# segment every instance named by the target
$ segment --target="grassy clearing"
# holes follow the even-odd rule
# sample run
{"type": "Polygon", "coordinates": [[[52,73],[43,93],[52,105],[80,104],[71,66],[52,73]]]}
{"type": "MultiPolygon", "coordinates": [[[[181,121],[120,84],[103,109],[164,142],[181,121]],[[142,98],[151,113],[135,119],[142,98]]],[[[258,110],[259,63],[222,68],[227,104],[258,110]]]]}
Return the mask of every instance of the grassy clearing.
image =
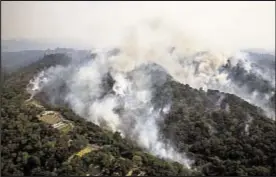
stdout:
{"type": "Polygon", "coordinates": [[[39,108],[44,109],[44,107],[36,100],[30,99],[32,100],[27,100],[25,101],[26,105],[32,105],[39,108]]]}
{"type": "Polygon", "coordinates": [[[57,128],[64,134],[68,134],[67,133],[72,130],[72,126],[69,124],[65,123],[65,125],[61,127],[57,128]]]}
{"type": "Polygon", "coordinates": [[[133,170],[131,170],[125,175],[127,176],[131,176],[133,172],[133,170]]]}
{"type": "Polygon", "coordinates": [[[55,124],[61,121],[61,118],[57,117],[59,116],[53,115],[41,115],[43,116],[39,116],[39,120],[40,120],[46,123],[51,124],[55,124]]]}
{"type": "Polygon", "coordinates": [[[93,148],[89,146],[86,147],[77,153],[75,154],[80,157],[81,157],[90,152],[94,149],[93,148]]]}
{"type": "Polygon", "coordinates": [[[90,144],[85,147],[85,148],[74,154],[69,157],[67,162],[70,162],[72,158],[74,158],[76,156],[81,157],[90,152],[98,150],[100,147],[96,145],[90,145],[90,144]]]}

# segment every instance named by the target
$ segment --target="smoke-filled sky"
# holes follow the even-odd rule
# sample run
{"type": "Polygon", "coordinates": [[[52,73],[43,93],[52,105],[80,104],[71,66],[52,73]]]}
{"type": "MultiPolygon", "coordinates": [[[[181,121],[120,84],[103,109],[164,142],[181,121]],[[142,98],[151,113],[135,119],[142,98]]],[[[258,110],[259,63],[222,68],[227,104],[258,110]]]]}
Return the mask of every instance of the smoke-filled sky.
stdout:
{"type": "Polygon", "coordinates": [[[22,39],[20,38],[54,42],[72,42],[92,47],[95,45],[110,45],[117,44],[129,26],[139,23],[143,20],[153,18],[165,19],[185,34],[196,37],[205,42],[206,44],[216,46],[223,46],[227,48],[258,48],[275,49],[275,1],[265,2],[172,2],[49,2],[1,2],[1,17],[2,39],[22,39]]]}

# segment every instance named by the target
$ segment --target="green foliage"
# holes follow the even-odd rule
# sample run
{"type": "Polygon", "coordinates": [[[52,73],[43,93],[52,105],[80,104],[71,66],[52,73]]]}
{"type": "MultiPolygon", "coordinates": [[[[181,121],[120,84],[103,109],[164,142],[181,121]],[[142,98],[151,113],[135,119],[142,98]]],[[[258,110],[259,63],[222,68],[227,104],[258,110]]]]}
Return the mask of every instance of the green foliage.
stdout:
{"type": "Polygon", "coordinates": [[[194,166],[201,169],[204,175],[260,175],[264,176],[269,175],[275,175],[275,162],[272,161],[276,156],[276,138],[275,140],[276,130],[275,123],[263,115],[258,108],[246,102],[234,95],[220,93],[214,90],[208,90],[207,94],[202,91],[193,89],[187,85],[182,85],[172,81],[171,84],[173,91],[173,104],[170,112],[165,121],[163,132],[168,139],[171,139],[180,152],[189,152],[188,155],[195,160],[194,166]],[[223,95],[224,98],[218,108],[214,103],[223,95]],[[247,133],[245,129],[247,123],[249,127],[247,133]],[[227,104],[229,110],[225,109],[227,104]],[[251,116],[251,121],[248,120],[251,116]]]}
{"type": "Polygon", "coordinates": [[[142,158],[140,156],[134,155],[132,159],[133,162],[139,166],[143,165],[142,164],[142,158]]]}

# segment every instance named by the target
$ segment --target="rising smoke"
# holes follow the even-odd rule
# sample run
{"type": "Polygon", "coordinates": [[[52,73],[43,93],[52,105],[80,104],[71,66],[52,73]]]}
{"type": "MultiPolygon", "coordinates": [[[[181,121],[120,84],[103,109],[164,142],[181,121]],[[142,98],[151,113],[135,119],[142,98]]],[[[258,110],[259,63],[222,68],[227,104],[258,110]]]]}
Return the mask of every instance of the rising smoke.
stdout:
{"type": "MultiPolygon", "coordinates": [[[[74,112],[98,125],[108,127],[114,131],[119,131],[124,136],[136,140],[139,145],[155,155],[165,158],[180,162],[190,168],[191,161],[186,156],[175,151],[173,146],[165,142],[161,137],[158,125],[169,111],[171,104],[171,96],[172,92],[169,88],[163,89],[168,79],[173,79],[184,84],[188,84],[192,87],[197,89],[201,88],[205,90],[210,89],[214,89],[229,93],[232,93],[266,110],[269,97],[275,93],[271,90],[263,93],[256,89],[249,91],[249,84],[245,83],[241,86],[235,81],[237,77],[231,77],[232,69],[241,61],[241,66],[245,67],[246,62],[252,62],[245,60],[246,56],[234,56],[231,58],[216,51],[209,51],[205,52],[187,37],[163,23],[159,19],[132,29],[123,42],[117,46],[121,50],[114,55],[110,55],[107,49],[102,49],[93,52],[97,54],[91,59],[73,61],[69,66],[55,66],[39,73],[30,83],[27,89],[32,97],[39,93],[43,92],[52,104],[66,104],[70,106],[74,112]],[[257,95],[267,94],[268,98],[264,97],[260,100],[257,95]],[[157,95],[162,89],[162,94],[157,95]],[[230,61],[232,66],[228,66],[230,61]]],[[[272,114],[270,109],[265,111],[272,114]]],[[[267,79],[260,76],[263,81],[267,79]]],[[[274,91],[273,84],[270,84],[274,91]]]]}

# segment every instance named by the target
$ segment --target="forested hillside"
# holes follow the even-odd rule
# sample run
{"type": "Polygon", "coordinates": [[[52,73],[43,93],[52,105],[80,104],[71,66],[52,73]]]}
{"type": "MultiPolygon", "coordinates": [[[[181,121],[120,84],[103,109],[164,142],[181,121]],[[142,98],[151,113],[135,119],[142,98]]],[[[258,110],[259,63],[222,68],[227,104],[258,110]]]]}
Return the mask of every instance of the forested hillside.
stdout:
{"type": "Polygon", "coordinates": [[[205,175],[226,175],[230,176],[241,175],[259,176],[276,175],[276,130],[275,121],[265,117],[261,110],[245,101],[234,95],[218,92],[220,91],[208,90],[207,93],[203,91],[193,89],[187,85],[181,85],[173,81],[171,85],[174,91],[172,108],[164,124],[163,131],[166,137],[172,141],[180,151],[189,152],[190,157],[196,159],[194,165],[199,166],[205,175]]]}
{"type": "Polygon", "coordinates": [[[55,107],[48,105],[43,105],[44,109],[58,111],[64,118],[73,122],[74,127],[71,131],[64,133],[41,121],[37,117],[43,110],[42,108],[32,105],[25,104],[29,97],[25,89],[27,84],[34,74],[50,66],[58,64],[66,64],[70,58],[60,54],[55,54],[46,56],[41,60],[29,66],[9,75],[3,75],[2,86],[2,104],[1,113],[2,129],[1,142],[2,146],[1,151],[1,172],[3,176],[22,175],[44,176],[49,175],[85,175],[143,175],[186,175],[199,174],[201,173],[185,169],[181,164],[162,160],[144,152],[129,140],[122,139],[119,133],[111,133],[110,131],[102,129],[96,125],[83,119],[75,114],[67,108],[61,107],[55,107]],[[100,148],[92,150],[89,154],[71,156],[84,149],[89,144],[100,148]]]}
{"type": "Polygon", "coordinates": [[[58,64],[67,65],[70,60],[67,56],[60,54],[51,54],[36,62],[11,74],[3,73],[1,118],[2,124],[1,145],[1,172],[3,176],[20,175],[31,175],[35,176],[48,175],[124,175],[133,176],[156,175],[160,176],[187,175],[260,175],[276,175],[276,134],[275,121],[265,117],[261,110],[236,96],[213,90],[206,91],[193,89],[189,85],[185,85],[169,80],[154,98],[158,99],[160,95],[164,95],[167,89],[172,90],[172,103],[170,113],[164,118],[164,123],[160,125],[164,138],[169,139],[179,152],[187,152],[188,158],[195,160],[190,170],[177,163],[155,157],[147,153],[130,140],[122,138],[118,132],[113,133],[98,126],[80,117],[67,107],[49,105],[38,97],[36,101],[44,107],[26,104],[30,96],[26,91],[26,87],[33,75],[46,68],[58,64]],[[67,120],[72,122],[74,126],[71,130],[65,133],[38,119],[37,115],[46,110],[57,111],[67,120]],[[88,153],[72,156],[89,146],[93,146],[88,153]]]}

